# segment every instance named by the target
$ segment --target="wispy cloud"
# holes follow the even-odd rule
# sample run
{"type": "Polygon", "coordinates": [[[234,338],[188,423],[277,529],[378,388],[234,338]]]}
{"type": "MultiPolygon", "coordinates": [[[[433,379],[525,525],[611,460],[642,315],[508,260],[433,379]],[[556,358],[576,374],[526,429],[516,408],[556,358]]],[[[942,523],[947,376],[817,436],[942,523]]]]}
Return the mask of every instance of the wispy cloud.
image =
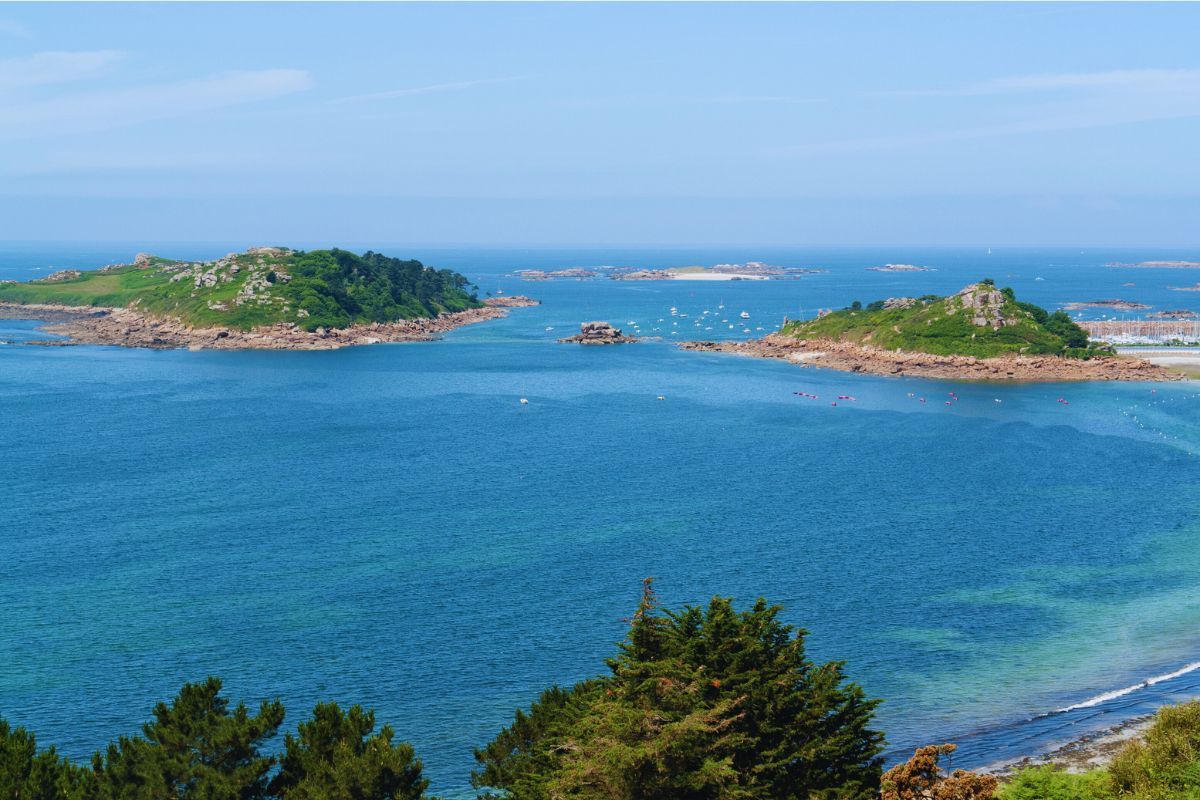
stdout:
{"type": "Polygon", "coordinates": [[[76,81],[93,75],[123,58],[122,52],[109,50],[71,52],[61,51],[40,52],[26,57],[0,59],[0,91],[76,81]]]}
{"type": "Polygon", "coordinates": [[[1200,69],[1136,69],[1086,73],[1063,73],[1005,77],[953,88],[899,90],[876,93],[882,95],[904,97],[961,97],[1042,92],[1061,90],[1133,90],[1153,92],[1171,92],[1194,87],[1200,83],[1200,69]]]}
{"type": "Polygon", "coordinates": [[[777,95],[729,95],[698,98],[691,102],[698,104],[717,104],[724,105],[751,104],[777,105],[796,104],[809,104],[826,102],[821,98],[817,98],[777,95]]]}
{"type": "Polygon", "coordinates": [[[221,108],[262,101],[295,93],[310,88],[314,83],[306,71],[291,69],[269,69],[257,71],[230,72],[203,79],[59,96],[51,99],[9,105],[0,116],[0,134],[31,136],[69,132],[82,132],[192,115],[221,108]]]}
{"type": "Polygon", "coordinates": [[[437,93],[459,91],[485,85],[489,85],[521,80],[521,77],[510,77],[496,78],[434,84],[418,87],[406,88],[341,97],[331,101],[337,103],[366,102],[437,93]]]}
{"type": "Polygon", "coordinates": [[[1200,117],[1200,69],[1141,69],[1090,73],[1068,73],[1000,78],[956,89],[889,92],[888,96],[942,98],[956,98],[1001,95],[1032,95],[1025,104],[1003,109],[1011,119],[978,126],[967,126],[930,131],[906,132],[801,145],[785,150],[793,154],[809,154],[863,151],[954,142],[1017,135],[1098,128],[1130,124],[1200,117]]]}
{"type": "Polygon", "coordinates": [[[0,18],[0,35],[12,36],[22,38],[31,38],[32,32],[28,27],[14,20],[8,19],[0,18]]]}

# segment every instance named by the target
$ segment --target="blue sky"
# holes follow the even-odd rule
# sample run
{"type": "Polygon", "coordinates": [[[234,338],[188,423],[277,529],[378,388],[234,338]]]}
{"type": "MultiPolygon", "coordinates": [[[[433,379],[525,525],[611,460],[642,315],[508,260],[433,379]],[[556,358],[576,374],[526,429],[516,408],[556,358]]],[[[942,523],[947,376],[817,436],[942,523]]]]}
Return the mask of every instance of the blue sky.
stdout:
{"type": "Polygon", "coordinates": [[[495,4],[129,4],[0,4],[0,239],[387,242],[458,244],[982,244],[1200,245],[1200,50],[1200,4],[495,4]]]}

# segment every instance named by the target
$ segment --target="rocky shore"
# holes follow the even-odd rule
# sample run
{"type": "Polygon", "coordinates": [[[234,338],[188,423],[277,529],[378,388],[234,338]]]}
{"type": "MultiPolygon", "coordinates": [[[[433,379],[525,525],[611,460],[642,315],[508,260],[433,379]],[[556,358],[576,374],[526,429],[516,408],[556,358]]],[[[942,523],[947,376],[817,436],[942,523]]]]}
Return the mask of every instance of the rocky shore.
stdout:
{"type": "Polygon", "coordinates": [[[177,319],[151,317],[132,309],[35,305],[0,304],[0,318],[44,320],[49,323],[44,330],[67,338],[31,341],[27,344],[51,346],[91,344],[160,349],[201,349],[328,350],[351,346],[391,342],[424,341],[459,327],[506,316],[507,308],[538,304],[529,298],[511,297],[484,307],[440,315],[434,318],[406,320],[392,323],[357,324],[343,329],[319,329],[307,331],[292,323],[281,323],[245,331],[234,328],[216,327],[189,327],[177,319]]]}
{"type": "Polygon", "coordinates": [[[984,359],[968,356],[941,355],[887,350],[827,339],[797,339],[777,334],[771,334],[761,339],[746,341],[694,341],[678,343],[681,349],[705,352],[727,352],[756,357],[781,359],[801,364],[852,372],[891,376],[909,375],[930,378],[991,381],[1083,381],[1106,380],[1129,381],[1165,381],[1182,379],[1184,375],[1136,358],[1116,357],[1081,360],[1047,356],[1008,356],[984,359]]]}
{"type": "Polygon", "coordinates": [[[1085,735],[1041,753],[1014,760],[991,765],[979,771],[1005,778],[1024,768],[1051,765],[1068,772],[1080,773],[1107,766],[1120,751],[1131,741],[1142,738],[1153,722],[1153,714],[1133,718],[1106,729],[1085,735]]]}

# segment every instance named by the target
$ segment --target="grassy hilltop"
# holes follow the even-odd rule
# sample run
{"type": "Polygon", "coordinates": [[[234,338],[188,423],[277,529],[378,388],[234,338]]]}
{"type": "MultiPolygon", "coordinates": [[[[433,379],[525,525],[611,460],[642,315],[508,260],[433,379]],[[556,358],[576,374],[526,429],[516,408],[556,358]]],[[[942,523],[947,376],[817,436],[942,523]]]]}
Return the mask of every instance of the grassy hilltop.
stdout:
{"type": "Polygon", "coordinates": [[[948,296],[927,295],[919,298],[891,298],[863,306],[857,302],[844,309],[824,314],[815,319],[788,323],[781,333],[801,339],[834,339],[887,349],[943,355],[960,355],[984,358],[1009,354],[1056,355],[1074,358],[1088,358],[1110,352],[1090,343],[1086,332],[1061,311],[1050,313],[1034,304],[1018,301],[1010,288],[999,289],[988,279],[948,296]]]}
{"type": "Polygon", "coordinates": [[[0,283],[0,302],[134,308],[153,316],[171,316],[197,327],[219,326],[244,330],[280,322],[293,322],[307,330],[345,327],[358,322],[387,322],[432,316],[481,306],[466,278],[457,272],[427,268],[418,261],[392,258],[370,251],[360,256],[340,249],[301,252],[285,248],[261,247],[208,262],[184,262],[140,254],[133,264],[113,266],[93,271],[65,270],[42,279],[24,283],[0,283]]]}

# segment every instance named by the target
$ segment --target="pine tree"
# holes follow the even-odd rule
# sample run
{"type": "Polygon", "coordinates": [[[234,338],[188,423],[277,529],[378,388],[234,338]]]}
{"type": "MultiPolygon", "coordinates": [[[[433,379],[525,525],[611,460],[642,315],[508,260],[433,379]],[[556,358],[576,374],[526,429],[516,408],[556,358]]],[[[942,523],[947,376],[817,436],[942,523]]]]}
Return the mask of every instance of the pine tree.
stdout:
{"type": "Polygon", "coordinates": [[[814,665],[804,654],[804,632],[778,621],[779,608],[760,599],[752,608],[738,613],[729,598],[714,598],[706,608],[688,606],[678,612],[660,611],[649,580],[618,655],[607,662],[612,674],[567,691],[555,690],[475,756],[484,768],[473,776],[477,786],[503,789],[515,800],[571,798],[618,800],[803,800],[875,797],[880,785],[882,735],[870,728],[876,701],[867,699],[861,688],[846,681],[841,662],[814,665]]]}
{"type": "Polygon", "coordinates": [[[276,760],[260,753],[261,744],[275,735],[283,721],[284,709],[279,702],[264,702],[255,716],[241,703],[231,713],[228,701],[220,696],[221,681],[211,677],[202,683],[185,685],[171,704],[159,703],[154,710],[154,720],[143,727],[143,737],[123,737],[93,758],[93,769],[98,782],[97,800],[261,800],[266,797],[267,774],[276,760]]]}
{"type": "Polygon", "coordinates": [[[373,735],[375,720],[374,711],[365,711],[357,704],[344,712],[335,702],[316,705],[312,719],[300,724],[297,736],[287,735],[279,774],[270,783],[270,794],[285,800],[423,800],[429,781],[422,777],[422,763],[415,758],[413,748],[407,743],[392,744],[393,729],[386,725],[373,735]]]}

